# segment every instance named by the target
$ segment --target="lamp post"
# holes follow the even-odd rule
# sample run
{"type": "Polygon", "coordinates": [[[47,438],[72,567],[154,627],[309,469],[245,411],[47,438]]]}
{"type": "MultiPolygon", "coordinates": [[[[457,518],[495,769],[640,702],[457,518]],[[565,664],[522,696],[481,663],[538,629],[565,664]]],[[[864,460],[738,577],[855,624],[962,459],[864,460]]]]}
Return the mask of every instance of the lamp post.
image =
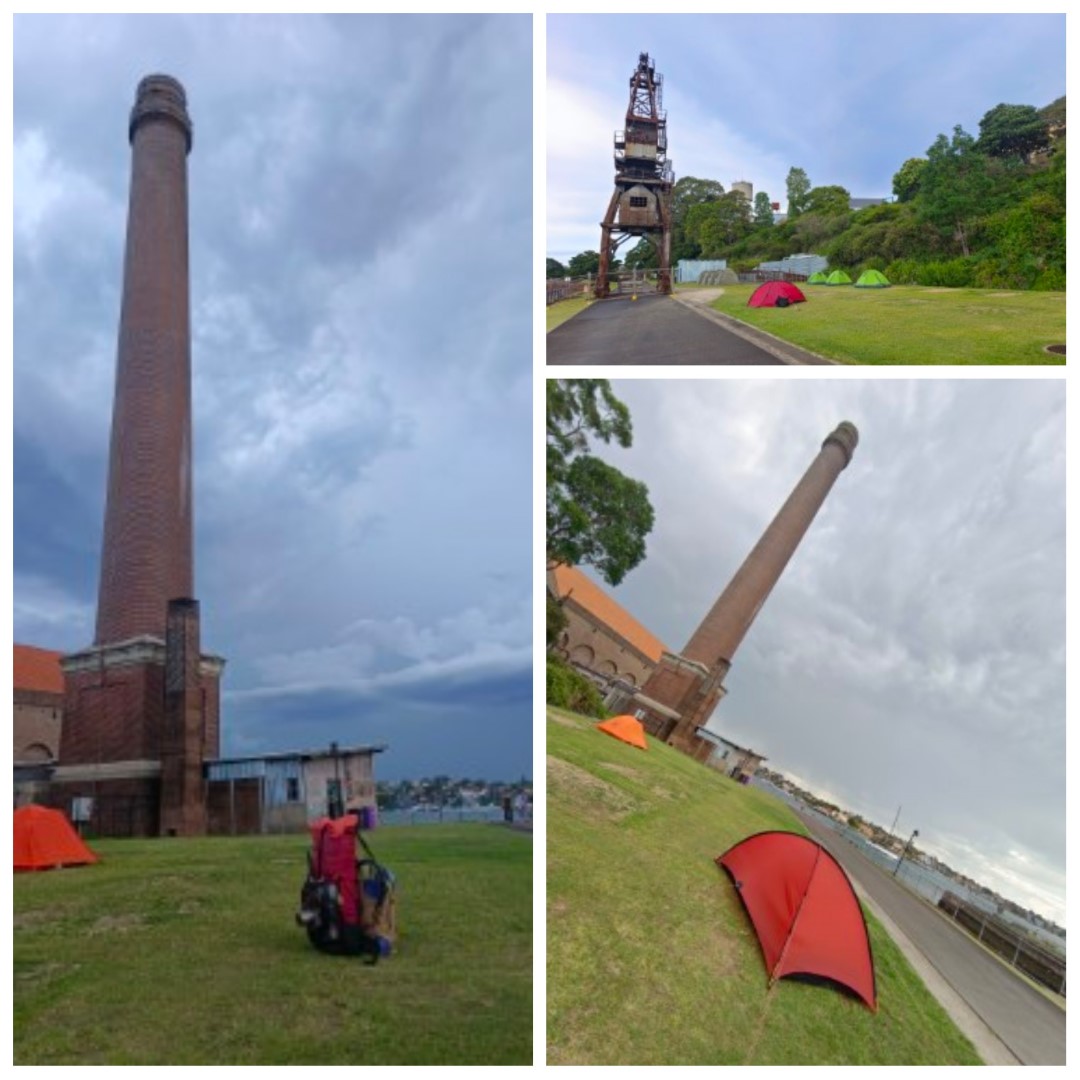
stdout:
{"type": "Polygon", "coordinates": [[[896,877],[899,869],[906,855],[914,840],[919,834],[917,829],[913,831],[913,832],[900,855],[892,876],[896,877]]]}

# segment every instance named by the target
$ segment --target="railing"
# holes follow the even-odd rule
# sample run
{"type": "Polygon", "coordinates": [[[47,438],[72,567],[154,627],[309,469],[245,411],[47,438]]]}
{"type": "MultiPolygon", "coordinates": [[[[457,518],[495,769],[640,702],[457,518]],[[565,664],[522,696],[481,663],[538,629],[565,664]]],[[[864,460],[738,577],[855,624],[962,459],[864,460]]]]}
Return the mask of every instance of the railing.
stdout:
{"type": "Polygon", "coordinates": [[[547,279],[547,305],[551,305],[559,301],[574,298],[592,296],[594,278],[573,278],[569,279],[547,279]]]}
{"type": "Polygon", "coordinates": [[[937,906],[985,946],[1031,978],[1064,997],[1066,993],[1066,960],[1055,955],[1022,938],[1008,925],[967,903],[948,891],[939,900],[937,906]]]}

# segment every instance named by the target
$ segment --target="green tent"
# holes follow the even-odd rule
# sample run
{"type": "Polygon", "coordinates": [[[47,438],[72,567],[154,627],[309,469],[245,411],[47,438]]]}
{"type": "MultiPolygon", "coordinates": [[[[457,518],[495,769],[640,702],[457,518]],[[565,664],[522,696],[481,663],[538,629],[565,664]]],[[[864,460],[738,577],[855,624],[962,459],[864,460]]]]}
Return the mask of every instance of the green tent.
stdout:
{"type": "Polygon", "coordinates": [[[851,278],[842,270],[838,269],[831,272],[826,279],[825,284],[830,286],[851,284],[851,278]]]}
{"type": "Polygon", "coordinates": [[[827,281],[827,275],[822,271],[817,271],[810,275],[807,280],[807,284],[825,284],[827,281]]]}
{"type": "Polygon", "coordinates": [[[881,271],[874,269],[867,269],[859,278],[855,283],[855,287],[872,288],[880,288],[889,287],[891,283],[887,279],[881,271]]]}

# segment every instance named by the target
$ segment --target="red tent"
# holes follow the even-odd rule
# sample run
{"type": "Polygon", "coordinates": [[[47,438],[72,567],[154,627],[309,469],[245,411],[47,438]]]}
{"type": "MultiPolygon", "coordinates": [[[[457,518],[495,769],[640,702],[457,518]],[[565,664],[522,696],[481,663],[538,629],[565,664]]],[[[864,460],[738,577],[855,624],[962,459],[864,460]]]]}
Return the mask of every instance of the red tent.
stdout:
{"type": "Polygon", "coordinates": [[[771,982],[786,976],[817,977],[839,983],[860,998],[876,1012],[876,987],[872,953],[862,908],[843,869],[828,851],[808,837],[779,830],[756,834],[735,845],[715,860],[731,877],[758,936],[771,982]]]}
{"type": "Polygon", "coordinates": [[[621,740],[646,751],[647,747],[643,726],[635,717],[625,714],[612,718],[597,725],[598,729],[621,740]]]}
{"type": "Polygon", "coordinates": [[[13,842],[14,870],[36,870],[94,863],[98,861],[97,857],[83,842],[62,812],[34,804],[29,804],[14,810],[14,838],[13,842]]]}
{"type": "Polygon", "coordinates": [[[779,306],[784,307],[794,303],[805,302],[806,298],[800,289],[792,283],[783,281],[768,281],[759,286],[748,300],[748,306],[757,307],[779,306]]]}

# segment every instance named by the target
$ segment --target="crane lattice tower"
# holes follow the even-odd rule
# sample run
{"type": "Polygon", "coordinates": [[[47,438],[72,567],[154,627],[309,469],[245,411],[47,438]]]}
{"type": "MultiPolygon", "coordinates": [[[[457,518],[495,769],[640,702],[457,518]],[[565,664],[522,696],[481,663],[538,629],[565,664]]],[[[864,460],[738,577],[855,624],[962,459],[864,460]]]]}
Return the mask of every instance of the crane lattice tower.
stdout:
{"type": "Polygon", "coordinates": [[[655,65],[647,53],[641,53],[635,70],[630,79],[630,93],[624,130],[616,132],[614,137],[615,187],[603,220],[599,267],[595,295],[601,299],[609,294],[609,269],[618,249],[629,237],[649,238],[655,246],[658,257],[658,292],[671,292],[671,194],[674,178],[672,165],[667,156],[667,119],[662,104],[663,76],[655,71],[655,65]]]}

